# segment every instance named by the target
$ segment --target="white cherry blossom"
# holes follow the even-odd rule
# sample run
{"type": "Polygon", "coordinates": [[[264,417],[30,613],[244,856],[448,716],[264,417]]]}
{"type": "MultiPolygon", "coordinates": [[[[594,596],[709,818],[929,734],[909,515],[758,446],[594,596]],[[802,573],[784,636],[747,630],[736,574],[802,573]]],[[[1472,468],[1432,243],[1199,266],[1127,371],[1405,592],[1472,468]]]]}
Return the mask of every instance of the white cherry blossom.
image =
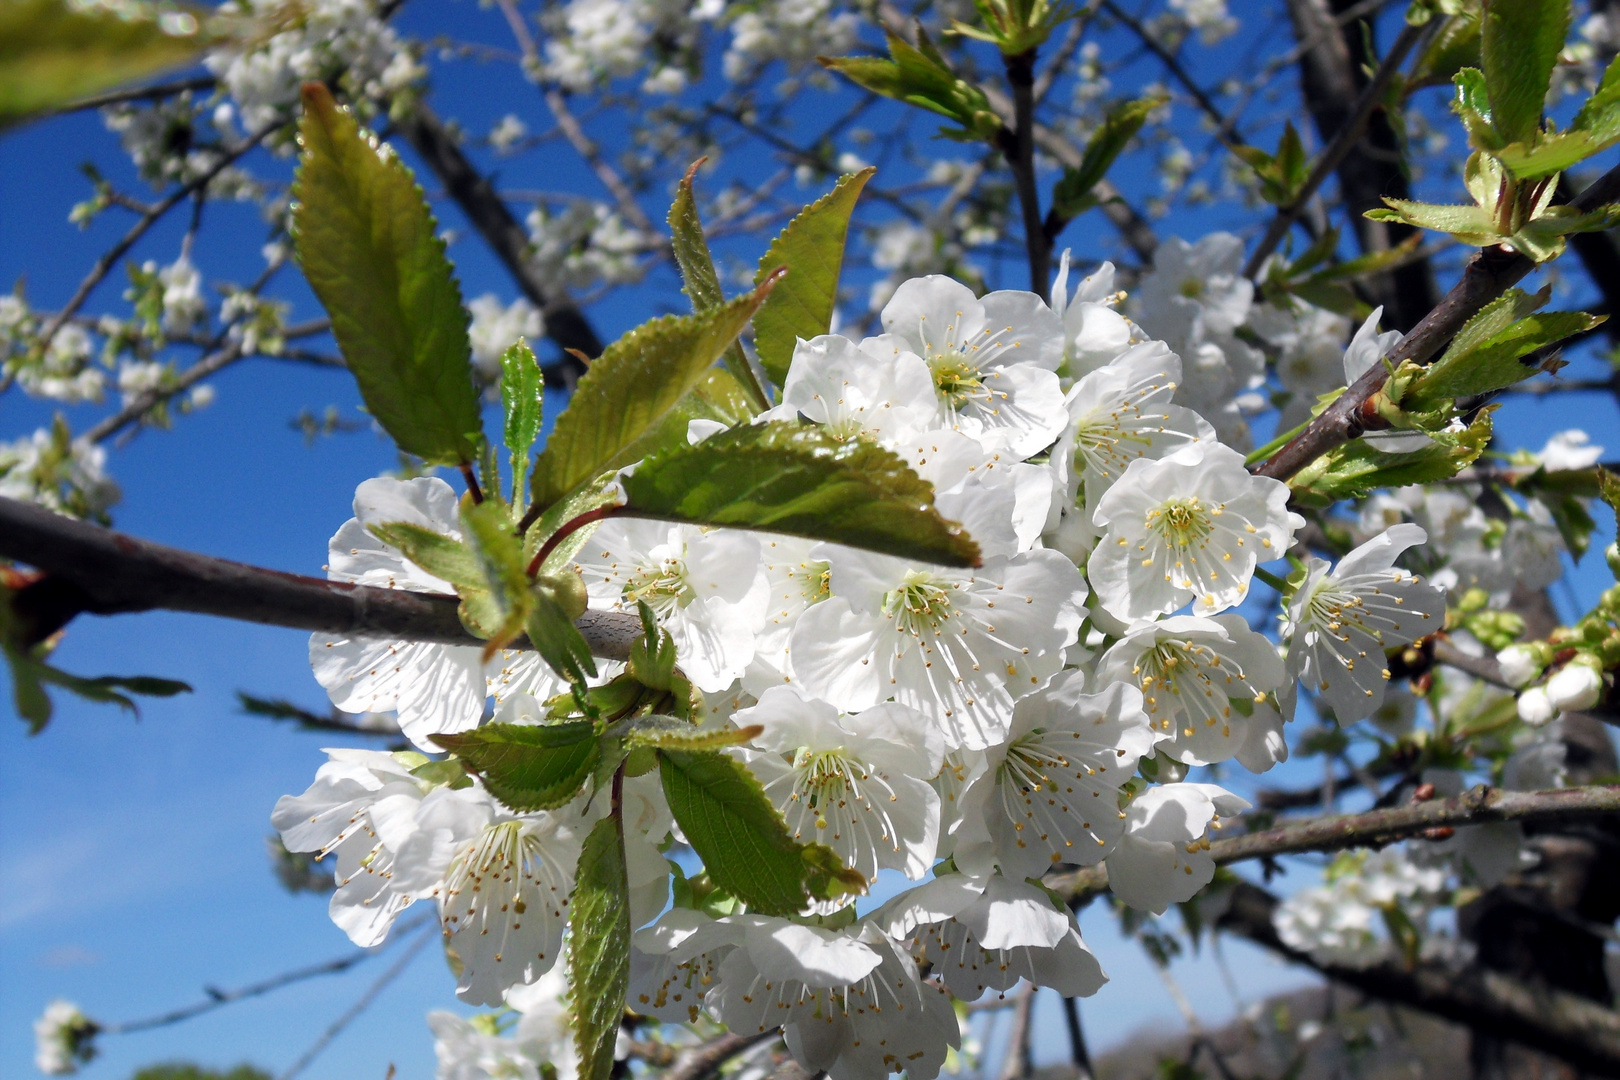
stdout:
{"type": "Polygon", "coordinates": [[[1078,505],[1095,507],[1105,492],[1132,462],[1142,458],[1157,459],[1199,440],[1214,440],[1214,429],[1193,411],[1170,403],[1181,374],[1180,360],[1161,342],[1149,342],[1131,347],[1108,364],[1081,378],[1070,390],[1065,401],[1071,420],[1054,455],[1071,474],[1070,487],[1083,496],[1078,505]]]}
{"type": "Polygon", "coordinates": [[[416,829],[415,817],[428,786],[411,775],[409,761],[385,752],[350,749],[328,749],[329,761],[320,767],[312,784],[302,795],[280,797],[270,818],[288,851],[335,856],[334,876],[337,887],[330,901],[330,917],[358,946],[369,947],[382,942],[398,915],[420,896],[395,877],[398,850],[416,829]]]}
{"type": "Polygon", "coordinates": [[[1102,686],[1121,681],[1138,686],[1160,750],[1174,759],[1190,765],[1206,765],[1236,757],[1254,771],[1263,771],[1275,762],[1264,753],[1268,717],[1277,714],[1274,695],[1284,681],[1284,665],[1270,641],[1252,630],[1241,616],[1229,612],[1211,617],[1181,616],[1137,624],[1097,662],[1097,679],[1102,686]],[[1257,732],[1260,741],[1253,755],[1244,752],[1257,732]]]}
{"type": "Polygon", "coordinates": [[[1022,459],[1050,445],[1064,426],[1062,392],[1056,371],[1063,358],[1063,323],[1034,293],[1011,291],[992,292],[981,300],[960,282],[938,275],[910,280],[899,287],[881,313],[884,329],[901,340],[927,363],[948,425],[983,442],[987,448],[1003,449],[1022,459]]]}
{"type": "Polygon", "coordinates": [[[1126,810],[1126,833],[1106,860],[1109,884],[1113,894],[1130,907],[1162,914],[1170,904],[1188,901],[1213,879],[1215,865],[1208,851],[1207,831],[1220,828],[1219,816],[1236,814],[1249,806],[1248,802],[1216,785],[1184,782],[1158,785],[1139,794],[1126,810]]]}
{"type": "MultiPolygon", "coordinates": [[[[1383,310],[1381,306],[1374,309],[1353,337],[1344,354],[1343,366],[1345,386],[1350,386],[1381,361],[1405,336],[1398,331],[1379,333],[1378,326],[1383,310]]],[[[1361,438],[1384,453],[1406,453],[1422,449],[1433,444],[1433,440],[1422,431],[1381,430],[1366,432],[1361,438]]]]}
{"type": "Polygon", "coordinates": [[[947,748],[983,749],[1003,739],[1011,724],[1013,701],[1037,688],[1063,665],[1063,650],[1077,638],[1087,588],[1075,566],[1057,552],[1040,550],[990,562],[974,571],[912,566],[895,558],[844,549],[830,549],[832,597],[808,609],[795,627],[789,647],[795,675],[804,691],[850,712],[891,699],[920,711],[941,727],[947,748]]]}
{"type": "Polygon", "coordinates": [[[1067,294],[1067,281],[1070,268],[1069,252],[1065,249],[1052,290],[1052,307],[1062,320],[1064,331],[1064,362],[1059,374],[1070,380],[1078,379],[1112,362],[1142,337],[1137,328],[1114,307],[1125,294],[1115,291],[1115,268],[1111,262],[1104,262],[1078,285],[1072,299],[1067,294]]]}
{"type": "MultiPolygon", "coordinates": [[[[438,752],[430,736],[467,730],[482,720],[488,687],[479,647],[319,633],[310,636],[310,660],[316,679],[326,689],[334,705],[345,712],[366,713],[397,710],[402,733],[425,751],[438,752]]],[[[368,526],[407,521],[458,540],[461,536],[456,496],[448,484],[436,478],[421,477],[406,481],[381,477],[363,482],[356,491],[353,517],[333,537],[329,546],[328,578],[373,586],[424,592],[454,593],[453,587],[409,562],[401,552],[369,533],[368,526]]]]}
{"type": "Polygon", "coordinates": [[[610,519],[598,527],[577,554],[574,568],[584,576],[593,607],[634,612],[638,601],[646,602],[675,641],[682,669],[697,688],[713,694],[725,690],[745,672],[755,653],[755,636],[765,623],[769,586],[761,569],[759,541],[749,533],[633,519],[610,519]]]}
{"type": "Polygon", "coordinates": [[[964,872],[986,875],[994,861],[1011,878],[1038,877],[1060,864],[1093,865],[1107,855],[1125,830],[1125,816],[1119,809],[1119,789],[1132,776],[1141,757],[1152,752],[1153,736],[1137,688],[1118,682],[1095,694],[1084,694],[1085,675],[1077,668],[1059,674],[1048,687],[1018,701],[1006,742],[987,751],[984,768],[961,797],[963,820],[956,837],[953,858],[964,872]]]}
{"type": "Polygon", "coordinates": [[[762,725],[765,729],[742,755],[785,820],[795,840],[827,844],[850,866],[875,883],[879,869],[898,869],[914,880],[924,877],[935,858],[940,817],[939,796],[927,781],[941,770],[944,738],[928,717],[899,704],[879,704],[851,717],[823,701],[807,700],[789,687],[766,689],[758,704],[733,715],[739,726],[762,725]]]}
{"type": "Polygon", "coordinates": [[[913,1080],[934,1080],[950,1047],[960,1046],[960,1030],[947,993],[920,978],[913,958],[877,926],[867,920],[837,932],[766,916],[747,915],[727,918],[739,934],[738,944],[720,965],[718,987],[709,993],[708,1006],[733,1032],[761,1032],[780,1025],[789,1050],[807,1072],[826,1071],[830,1080],[884,1080],[889,1073],[903,1071],[913,1080]]]}
{"type": "Polygon", "coordinates": [[[1167,614],[1193,601],[1196,614],[1211,615],[1240,603],[1246,596],[1256,564],[1283,557],[1303,519],[1287,510],[1289,488],[1280,481],[1249,474],[1242,455],[1219,443],[1198,442],[1160,460],[1136,459],[1099,501],[1093,518],[1106,529],[1088,562],[1089,576],[1107,612],[1126,620],[1167,614]]]}
{"type": "Polygon", "coordinates": [[[964,1001],[976,1000],[987,990],[1006,991],[1024,977],[1036,986],[1051,988],[1068,997],[1091,996],[1108,980],[1098,961],[1085,945],[1072,912],[1041,887],[1000,874],[978,879],[958,873],[941,875],[894,898],[873,916],[894,938],[907,942],[914,957],[940,975],[950,992],[964,1001]]]}
{"type": "Polygon", "coordinates": [[[781,393],[780,404],[759,419],[789,419],[802,415],[842,440],[862,436],[887,446],[917,431],[942,426],[944,419],[929,368],[904,340],[888,335],[864,339],[859,344],[836,334],[798,341],[781,393]]]}
{"type": "Polygon", "coordinates": [[[1332,570],[1324,559],[1310,558],[1307,575],[1289,603],[1283,629],[1289,641],[1288,678],[1281,698],[1285,715],[1292,715],[1300,685],[1323,698],[1341,725],[1368,717],[1382,703],[1389,674],[1384,653],[1441,629],[1445,618],[1445,594],[1393,564],[1403,551],[1428,539],[1423,529],[1414,524],[1398,524],[1352,551],[1332,570]]]}

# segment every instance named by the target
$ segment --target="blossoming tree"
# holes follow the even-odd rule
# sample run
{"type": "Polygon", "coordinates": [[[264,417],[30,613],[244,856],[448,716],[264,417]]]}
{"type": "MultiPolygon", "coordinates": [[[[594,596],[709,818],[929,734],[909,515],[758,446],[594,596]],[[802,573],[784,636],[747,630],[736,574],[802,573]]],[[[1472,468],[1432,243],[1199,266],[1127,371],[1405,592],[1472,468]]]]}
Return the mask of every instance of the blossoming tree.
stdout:
{"type": "MultiPolygon", "coordinates": [[[[0,449],[0,629],[19,716],[43,730],[56,692],[122,703],[186,689],[157,677],[84,677],[54,666],[49,651],[76,616],[168,608],[301,628],[336,727],[397,733],[399,749],[331,748],[307,789],[266,808],[287,852],[330,868],[332,922],[358,946],[378,946],[425,909],[441,932],[448,988],[482,1015],[432,1014],[441,1076],[606,1079],[627,1059],[692,1080],[741,1057],[842,1080],[933,1079],[962,1046],[971,1003],[1025,984],[1073,1000],[1107,990],[1076,913],[1106,890],[1132,926],[1180,905],[1189,934],[1213,924],[1362,990],[1474,1026],[1482,1056],[1510,1040],[1599,1072],[1620,1067],[1601,949],[1620,898],[1590,866],[1576,902],[1545,911],[1546,835],[1586,828],[1594,862],[1619,843],[1620,790],[1565,762],[1573,735],[1612,718],[1620,584],[1561,626],[1543,592],[1590,543],[1593,499],[1620,505],[1620,483],[1578,430],[1533,451],[1489,450],[1500,397],[1555,382],[1558,349],[1604,321],[1516,287],[1545,264],[1579,262],[1607,305],[1620,290],[1620,172],[1577,186],[1570,173],[1620,141],[1620,70],[1600,15],[1572,45],[1568,0],[1415,3],[1382,53],[1356,21],[1382,6],[1288,1],[1297,41],[1254,89],[1297,63],[1318,149],[1287,123],[1272,154],[1249,142],[1179,58],[1190,31],[1212,46],[1237,28],[1223,4],[1176,3],[1147,22],[1116,5],[977,0],[976,7],[576,0],[535,13],[497,4],[561,140],[589,166],[609,202],[539,200],[525,229],[429,103],[422,47],[391,25],[398,4],[229,5],[217,11],[18,0],[0,11],[0,116],[14,123],[93,98],[162,199],[148,205],[99,178],[78,219],[126,210],[137,223],[59,308],[0,300],[5,389],[73,403],[120,391],[119,408],[77,436],[62,422],[0,449]],[[109,532],[106,438],[207,406],[209,375],[253,355],[341,365],[409,468],[359,483],[320,580],[221,561],[109,532]],[[1186,138],[1162,85],[1113,101],[1098,40],[1137,39],[1215,131],[1231,194],[1250,198],[1256,235],[1159,241],[1109,174],[1136,146],[1186,138]],[[910,191],[827,145],[866,112],[939,118],[971,155],[936,161],[910,191]],[[264,277],[211,307],[201,290],[203,208],[219,198],[261,199],[277,222],[264,277]],[[1378,152],[1408,153],[1431,87],[1448,87],[1469,153],[1444,178],[1466,204],[1420,203],[1399,170],[1375,175],[1378,152]],[[391,138],[437,178],[525,295],[467,301],[418,178],[391,138]],[[575,294],[632,283],[654,259],[673,263],[690,306],[601,343],[575,294]],[[705,118],[723,119],[783,157],[784,177],[704,199],[705,118]],[[621,173],[572,110],[627,85],[671,105],[630,140],[643,159],[621,173]],[[1582,934],[1562,947],[1597,973],[1513,962],[1475,930],[1515,905],[1582,934]],[[87,315],[90,294],[160,218],[190,202],[195,216],[176,260],[130,267],[132,317],[87,315]],[[858,110],[807,147],[771,130],[761,73],[782,69],[781,99],[852,94],[858,110]],[[1226,865],[1333,852],[1324,880],[1280,900],[1226,865]],[[1097,209],[1121,231],[1134,265],[1055,253],[1068,224],[1097,209]],[[1327,791],[1257,790],[1246,779],[1302,753],[1324,756],[1327,791]],[[990,289],[972,253],[1007,237],[1028,289],[990,289]],[[266,286],[294,264],[325,312],[300,325],[266,286]],[[831,187],[808,205],[755,220],[793,171],[831,187]],[[130,91],[104,87],[200,58],[207,74],[130,91]],[[840,281],[862,245],[879,270],[865,305],[840,281]],[[257,149],[297,163],[285,188],[245,168],[257,149]],[[569,388],[566,410],[543,417],[546,383],[569,388]],[[729,89],[712,95],[701,65],[715,52],[729,89]],[[727,254],[740,242],[764,253],[742,274],[727,254]],[[500,401],[500,429],[485,429],[483,396],[500,401]],[[1358,787],[1371,808],[1334,813],[1358,787]],[[645,207],[671,192],[665,227],[645,207]],[[559,349],[543,368],[528,338],[559,349]]],[[[56,1001],[39,1020],[40,1068],[54,1074],[89,1060],[107,1027],[56,1001]]],[[[483,139],[497,153],[533,138],[514,114],[483,139]]],[[[1196,168],[1166,166],[1179,196],[1196,168]]]]}

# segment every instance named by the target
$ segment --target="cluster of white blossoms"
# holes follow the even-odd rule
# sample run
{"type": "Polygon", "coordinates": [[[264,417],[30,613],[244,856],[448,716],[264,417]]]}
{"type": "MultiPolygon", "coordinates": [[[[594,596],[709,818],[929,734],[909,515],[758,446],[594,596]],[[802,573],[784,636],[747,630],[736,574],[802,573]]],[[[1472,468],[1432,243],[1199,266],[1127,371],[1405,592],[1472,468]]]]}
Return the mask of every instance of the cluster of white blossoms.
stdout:
{"type": "MultiPolygon", "coordinates": [[[[761,729],[733,753],[752,770],[799,840],[825,844],[871,882],[886,870],[915,882],[872,912],[816,901],[799,919],[671,906],[669,843],[681,839],[655,777],[630,777],[623,791],[634,941],[630,1008],[663,1021],[690,1022],[703,1013],[744,1033],[779,1027],[803,1067],[843,1080],[877,1080],[898,1069],[929,1080],[961,1036],[950,1003],[1026,980],[1072,995],[1092,994],[1106,979],[1067,907],[1034,882],[1052,868],[1104,864],[1117,897],[1153,913],[1190,898],[1214,877],[1208,837],[1248,804],[1217,784],[1144,780],[1138,764],[1205,765],[1231,761],[1258,773],[1287,757],[1283,728],[1302,686],[1345,725],[1372,715],[1385,698],[1385,653],[1441,628],[1445,594],[1394,564],[1424,531],[1406,523],[1373,537],[1334,567],[1314,559],[1287,609],[1282,650],[1238,614],[1260,565],[1281,560],[1302,525],[1281,482],[1252,475],[1201,414],[1180,403],[1182,358],[1119,315],[1111,265],[1068,291],[1066,262],[1051,307],[1029,292],[974,293],[945,276],[906,281],[882,310],[882,333],[859,341],[834,335],[799,342],[776,406],[757,419],[804,422],[894,451],[934,487],[936,506],[979,543],[982,566],[958,570],[786,536],[614,517],[596,525],[573,559],[595,609],[633,612],[644,602],[676,643],[679,666],[708,703],[705,723],[761,729]]],[[[435,902],[464,1001],[497,1007],[552,970],[562,948],[579,845],[607,799],[525,814],[506,809],[476,779],[452,783],[421,754],[334,750],[307,793],[280,801],[273,819],[288,849],[336,856],[332,917],[359,944],[374,945],[409,904],[435,902]]],[[[314,672],[339,709],[397,712],[402,733],[428,752],[430,736],[479,726],[493,694],[497,722],[545,723],[545,701],[565,687],[533,654],[498,654],[486,664],[478,648],[315,634],[310,643],[314,672]]],[[[401,520],[459,537],[456,494],[440,479],[367,480],[330,548],[331,577],[390,587],[451,591],[367,530],[401,520]]],[[[687,438],[698,443],[720,425],[694,420],[687,438]]]]}
{"type": "Polygon", "coordinates": [[[544,326],[542,314],[528,299],[520,297],[507,306],[495,294],[483,294],[466,304],[470,315],[469,335],[472,358],[479,377],[485,381],[494,381],[500,375],[502,354],[520,339],[536,340],[543,334],[544,326]]]}

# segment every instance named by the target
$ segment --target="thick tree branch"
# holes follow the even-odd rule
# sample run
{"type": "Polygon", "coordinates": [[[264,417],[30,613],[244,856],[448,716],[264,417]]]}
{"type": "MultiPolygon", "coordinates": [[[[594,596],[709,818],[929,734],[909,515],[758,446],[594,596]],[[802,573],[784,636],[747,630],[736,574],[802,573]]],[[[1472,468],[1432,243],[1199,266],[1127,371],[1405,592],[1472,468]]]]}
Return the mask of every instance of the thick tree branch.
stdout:
{"type": "MultiPolygon", "coordinates": [[[[1452,797],[1356,814],[1326,816],[1234,837],[1213,840],[1208,851],[1218,866],[1246,860],[1307,852],[1326,852],[1361,846],[1378,846],[1436,828],[1509,821],[1533,822],[1604,813],[1620,813],[1620,785],[1595,785],[1538,792],[1517,792],[1481,785],[1452,797]]],[[[1106,866],[1095,866],[1048,877],[1045,883],[1072,901],[1101,892],[1107,887],[1106,866]]]]}
{"type": "MultiPolygon", "coordinates": [[[[1467,263],[1462,278],[1386,357],[1393,367],[1409,359],[1423,365],[1436,356],[1469,319],[1535,268],[1535,262],[1502,246],[1480,249],[1467,263]]],[[[1366,406],[1387,380],[1387,368],[1376,364],[1299,433],[1254,471],[1263,476],[1287,480],[1324,453],[1369,431],[1389,426],[1366,406]]],[[[1584,190],[1572,205],[1585,212],[1620,198],[1620,167],[1615,168],[1584,190]]]]}
{"type": "MultiPolygon", "coordinates": [[[[82,612],[102,615],[157,610],[193,612],[304,630],[469,645],[482,644],[461,625],[454,596],[369,587],[291,574],[215,558],[143,541],[12,499],[0,498],[0,556],[33,566],[46,575],[15,593],[12,603],[27,642],[41,641],[82,612]]],[[[596,657],[626,660],[630,644],[641,634],[636,616],[610,612],[588,612],[576,623],[596,657]]],[[[521,638],[512,648],[528,647],[521,638]]]]}
{"type": "Polygon", "coordinates": [[[1272,917],[1279,900],[1264,890],[1242,881],[1232,891],[1226,911],[1216,921],[1216,928],[1242,936],[1289,960],[1315,969],[1330,978],[1383,1000],[1407,1004],[1489,1035],[1518,1042],[1601,1075],[1620,1075],[1620,1014],[1585,998],[1522,981],[1477,965],[1457,967],[1429,960],[1409,967],[1395,958],[1364,967],[1325,963],[1285,944],[1277,934],[1272,917]]]}
{"type": "Polygon", "coordinates": [[[601,353],[603,344],[581,310],[565,295],[555,294],[533,264],[529,234],[513,215],[487,177],[478,172],[449,131],[425,103],[418,103],[397,124],[398,130],[415,149],[513,277],[527,298],[544,313],[545,334],[562,352],[563,360],[547,368],[549,383],[570,385],[583,370],[571,349],[593,358],[601,353]]]}

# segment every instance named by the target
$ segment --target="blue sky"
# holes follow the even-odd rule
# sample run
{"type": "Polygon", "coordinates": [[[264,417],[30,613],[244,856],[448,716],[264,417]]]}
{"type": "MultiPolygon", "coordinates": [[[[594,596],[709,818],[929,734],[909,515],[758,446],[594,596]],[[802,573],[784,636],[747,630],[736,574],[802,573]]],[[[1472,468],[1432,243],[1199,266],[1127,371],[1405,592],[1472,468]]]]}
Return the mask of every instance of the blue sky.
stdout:
{"type": "MultiPolygon", "coordinates": [[[[141,719],[62,697],[50,729],[30,739],[19,722],[0,723],[0,1049],[0,1076],[33,1076],[31,1022],[51,996],[68,996],[104,1022],[129,1021],[195,1001],[207,986],[234,987],[351,951],[318,897],[285,895],[272,875],[263,844],[274,799],[307,786],[330,739],[239,715],[233,695],[239,689],[324,708],[324,696],[308,674],[303,633],[161,612],[74,623],[58,658],[72,672],[157,674],[189,681],[197,693],[145,705],[141,719]]],[[[286,422],[301,410],[336,404],[351,417],[358,399],[346,375],[256,360],[217,377],[218,402],[167,433],[148,431],[112,458],[126,497],[115,513],[119,528],[153,540],[290,571],[317,573],[358,482],[394,465],[392,448],[368,433],[305,444],[286,422]]],[[[68,208],[89,193],[77,164],[90,155],[105,166],[119,161],[97,117],[78,115],[0,137],[0,285],[22,278],[40,306],[58,305],[122,223],[109,218],[82,233],[65,222],[68,208]]],[[[189,1058],[220,1066],[246,1060],[276,1072],[285,1067],[392,962],[382,955],[339,977],[323,978],[174,1027],[104,1041],[104,1055],[85,1075],[110,1080],[159,1059],[189,1058]]],[[[432,1075],[431,1039],[422,1018],[432,1008],[455,1008],[452,978],[431,948],[304,1074],[314,1080],[382,1076],[392,1062],[401,1080],[421,1080],[432,1075]]],[[[1135,945],[1121,941],[1103,905],[1093,904],[1081,925],[1114,981],[1082,1008],[1094,1047],[1108,1048],[1142,1026],[1179,1027],[1179,1013],[1135,945]]],[[[544,128],[540,103],[507,68],[460,65],[439,77],[439,109],[481,131],[509,109],[544,128]]],[[[1501,415],[1505,443],[1538,446],[1553,431],[1578,424],[1619,450],[1613,401],[1602,394],[1550,401],[1513,400],[1501,415]]],[[[199,262],[208,279],[246,281],[258,272],[265,228],[249,207],[219,206],[199,262]]],[[[470,3],[407,7],[404,24],[414,33],[445,32],[503,42],[494,14],[470,3]]],[[[606,337],[682,302],[666,274],[645,288],[599,305],[592,313],[606,337]]],[[[1207,1023],[1229,1016],[1235,1007],[1208,952],[1173,969],[1207,1023]]],[[[572,158],[529,155],[500,166],[513,185],[593,190],[572,158]]],[[[1249,999],[1307,980],[1245,945],[1228,943],[1226,955],[1249,999]]],[[[467,241],[452,248],[467,296],[517,293],[481,247],[467,241]]],[[[1056,1060],[1068,1052],[1057,1001],[1046,994],[1037,1017],[1037,1061],[1056,1060]]],[[[12,395],[0,420],[0,438],[14,438],[49,420],[50,410],[12,395]]],[[[1082,256],[1112,254],[1116,242],[1093,214],[1063,238],[1082,256]]],[[[170,262],[179,248],[178,226],[156,230],[134,254],[170,262]]],[[[1575,577],[1574,590],[1588,599],[1610,581],[1600,558],[1588,558],[1575,577]]],[[[1227,210],[1181,218],[1179,230],[1191,236],[1235,220],[1227,210]]],[[[1320,766],[1299,762],[1267,777],[1267,783],[1310,783],[1320,766]]],[[[760,175],[769,162],[740,156],[724,164],[726,175],[760,175]]],[[[303,286],[287,273],[281,290],[311,313],[303,286]]],[[[923,143],[925,150],[957,155],[955,144],[923,143]]],[[[1599,548],[1613,529],[1601,508],[1599,548]]],[[[1155,178],[1126,174],[1136,191],[1155,178]]]]}

